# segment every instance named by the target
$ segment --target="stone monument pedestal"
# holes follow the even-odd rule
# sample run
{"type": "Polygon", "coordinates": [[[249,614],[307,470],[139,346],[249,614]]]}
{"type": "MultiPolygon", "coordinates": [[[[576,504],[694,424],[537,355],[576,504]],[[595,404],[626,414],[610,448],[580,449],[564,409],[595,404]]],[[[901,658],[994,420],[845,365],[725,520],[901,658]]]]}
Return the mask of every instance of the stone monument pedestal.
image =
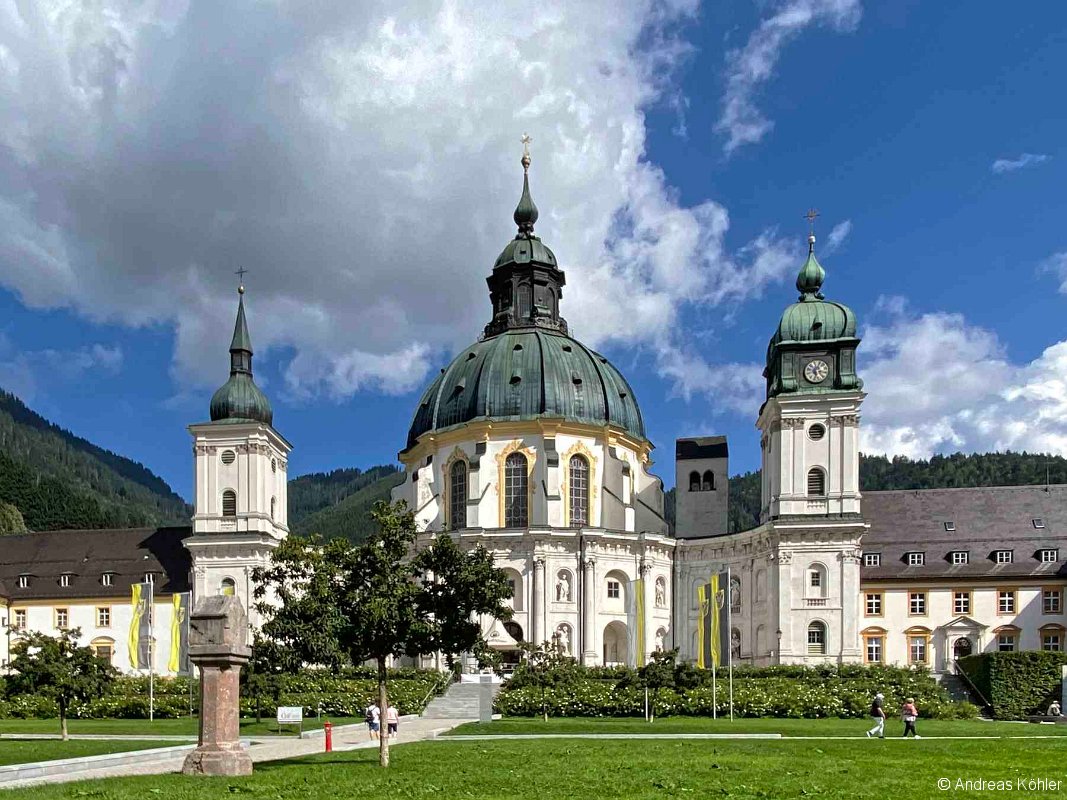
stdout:
{"type": "Polygon", "coordinates": [[[246,643],[247,619],[238,598],[230,596],[213,596],[198,602],[190,618],[190,658],[200,672],[200,715],[198,747],[186,757],[182,772],[189,775],[238,776],[252,774],[252,761],[239,741],[239,676],[241,668],[249,661],[250,650],[246,643]]]}

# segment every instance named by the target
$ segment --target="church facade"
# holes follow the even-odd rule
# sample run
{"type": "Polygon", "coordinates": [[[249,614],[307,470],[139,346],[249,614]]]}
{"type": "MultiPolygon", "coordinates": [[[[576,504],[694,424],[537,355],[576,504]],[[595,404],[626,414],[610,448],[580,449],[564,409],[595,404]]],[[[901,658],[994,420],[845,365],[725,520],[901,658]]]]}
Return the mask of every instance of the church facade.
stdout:
{"type": "MultiPolygon", "coordinates": [[[[698,588],[726,568],[732,576],[721,602],[730,604],[733,661],[744,664],[894,663],[948,671],[961,655],[991,650],[1064,649],[1067,573],[1067,485],[860,493],[858,476],[863,385],[857,365],[857,320],[850,308],[823,296],[825,273],[816,257],[814,235],[796,281],[799,298],[785,309],[766,349],[765,400],[754,414],[761,444],[761,524],[740,533],[727,528],[729,451],[725,437],[691,437],[675,442],[676,523],[671,531],[638,400],[620,370],[570,335],[561,307],[566,279],[553,251],[533,232],[539,215],[529,190],[529,156],[523,155],[523,190],[514,217],[518,232],[499,254],[488,279],[490,315],[480,338],[459,352],[422,393],[400,459],[406,476],[393,495],[413,508],[423,539],[447,534],[465,548],[486,546],[512,582],[512,620],[482,619],[486,641],[513,662],[521,641],[552,642],[586,665],[636,664],[658,649],[677,647],[685,660],[697,658],[698,588]]],[[[0,555],[0,613],[10,632],[0,639],[0,660],[6,663],[11,642],[22,630],[80,629],[84,643],[128,672],[131,584],[149,582],[155,587],[156,672],[171,670],[169,629],[181,595],[235,594],[248,609],[253,605],[253,573],[288,534],[286,493],[290,444],[275,427],[270,402],[252,378],[252,349],[242,295],[230,349],[230,377],[211,399],[209,421],[192,425],[196,510],[188,528],[45,532],[5,537],[0,555]]]]}

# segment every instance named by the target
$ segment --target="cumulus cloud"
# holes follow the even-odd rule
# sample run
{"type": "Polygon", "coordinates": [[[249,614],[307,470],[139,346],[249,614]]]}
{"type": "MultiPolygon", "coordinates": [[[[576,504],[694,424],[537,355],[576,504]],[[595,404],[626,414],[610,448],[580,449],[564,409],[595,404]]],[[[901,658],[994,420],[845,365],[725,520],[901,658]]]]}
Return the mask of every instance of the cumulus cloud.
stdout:
{"type": "Polygon", "coordinates": [[[1048,160],[1049,156],[1045,154],[1038,154],[1024,153],[1016,159],[996,159],[991,165],[991,170],[996,174],[1001,174],[1014,171],[1028,167],[1038,165],[1048,160]]]}
{"type": "Polygon", "coordinates": [[[294,395],[346,396],[356,391],[405,392],[417,386],[446,352],[469,343],[489,316],[484,277],[514,230],[509,219],[521,186],[519,135],[533,135],[532,188],[542,213],[537,232],[555,249],[569,276],[563,311],[591,346],[612,342],[661,350],[672,346],[674,325],[683,309],[754,297],[783,274],[783,245],[772,231],[728,247],[729,214],[714,200],[687,208],[646,153],[645,110],[676,92],[672,69],[690,48],[676,32],[696,12],[696,0],[536,4],[522,3],[323,2],[223,0],[205,4],[160,0],[133,5],[112,0],[89,4],[42,0],[0,8],[0,281],[31,307],[67,306],[90,318],[130,325],[169,323],[177,334],[172,374],[183,385],[214,385],[225,375],[235,304],[233,269],[248,268],[246,300],[254,346],[282,355],[285,384],[294,395]]]}
{"type": "Polygon", "coordinates": [[[772,78],[783,48],[811,25],[828,25],[838,32],[850,32],[858,25],[862,11],[860,0],[786,0],[772,5],[773,13],[762,20],[743,47],[727,52],[727,76],[721,114],[715,129],[726,136],[724,150],[728,155],[743,145],[759,142],[773,127],[773,123],[757,108],[755,96],[760,86],[772,78]]]}
{"type": "Polygon", "coordinates": [[[1054,273],[1060,281],[1059,292],[1063,294],[1067,294],[1067,251],[1063,251],[1054,254],[1045,260],[1041,265],[1041,271],[1054,273]]]}
{"type": "Polygon", "coordinates": [[[841,247],[851,232],[852,228],[852,224],[851,220],[845,220],[835,225],[831,230],[827,237],[825,245],[822,248],[822,252],[826,255],[830,255],[841,247]]]}
{"type": "Polygon", "coordinates": [[[1012,363],[995,333],[968,323],[962,315],[939,312],[913,315],[903,303],[889,300],[881,306],[891,314],[885,324],[869,327],[864,334],[861,369],[868,397],[864,405],[863,448],[866,452],[928,457],[936,452],[1010,450],[1062,453],[1067,443],[1067,341],[1054,344],[1029,363],[1012,363]]]}

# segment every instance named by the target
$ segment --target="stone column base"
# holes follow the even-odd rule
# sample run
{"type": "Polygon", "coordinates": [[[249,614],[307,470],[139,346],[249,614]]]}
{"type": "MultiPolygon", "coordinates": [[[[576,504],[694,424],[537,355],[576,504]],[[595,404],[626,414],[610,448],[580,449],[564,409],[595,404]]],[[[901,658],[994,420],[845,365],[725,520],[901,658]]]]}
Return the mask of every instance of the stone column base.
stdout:
{"type": "Polygon", "coordinates": [[[249,755],[241,745],[238,743],[233,745],[207,745],[199,747],[187,756],[183,765],[182,774],[189,775],[222,776],[243,776],[252,774],[253,766],[249,755]]]}

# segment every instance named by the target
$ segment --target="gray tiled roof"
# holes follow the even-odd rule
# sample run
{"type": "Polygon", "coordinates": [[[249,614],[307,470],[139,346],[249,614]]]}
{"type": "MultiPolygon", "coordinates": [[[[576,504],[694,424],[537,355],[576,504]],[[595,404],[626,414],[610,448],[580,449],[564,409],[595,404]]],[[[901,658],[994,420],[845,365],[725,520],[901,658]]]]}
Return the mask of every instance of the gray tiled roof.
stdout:
{"type": "Polygon", "coordinates": [[[154,573],[156,589],[159,593],[189,592],[191,560],[183,541],[193,533],[190,527],[52,531],[0,537],[0,585],[13,606],[20,600],[43,599],[71,599],[93,597],[129,597],[131,584],[140,582],[146,573],[154,573]],[[29,587],[18,588],[19,575],[29,575],[29,587]],[[114,573],[109,587],[101,584],[104,572],[114,573]],[[70,574],[69,587],[59,585],[62,574],[70,574]]]}
{"type": "Polygon", "coordinates": [[[937,579],[971,579],[1013,577],[1067,577],[1067,485],[877,491],[863,492],[862,513],[871,526],[862,543],[864,553],[881,553],[880,567],[862,567],[862,580],[937,579]],[[905,555],[913,550],[925,552],[925,565],[908,566],[905,555]],[[1042,564],[1037,552],[1044,548],[1058,549],[1059,560],[1042,564]],[[991,555],[997,550],[1013,550],[1013,563],[997,564],[991,555]],[[952,565],[949,552],[968,550],[969,564],[952,565]],[[1045,528],[1035,528],[1034,519],[1043,521],[1045,528]],[[945,530],[948,522],[955,530],[945,530]]]}

